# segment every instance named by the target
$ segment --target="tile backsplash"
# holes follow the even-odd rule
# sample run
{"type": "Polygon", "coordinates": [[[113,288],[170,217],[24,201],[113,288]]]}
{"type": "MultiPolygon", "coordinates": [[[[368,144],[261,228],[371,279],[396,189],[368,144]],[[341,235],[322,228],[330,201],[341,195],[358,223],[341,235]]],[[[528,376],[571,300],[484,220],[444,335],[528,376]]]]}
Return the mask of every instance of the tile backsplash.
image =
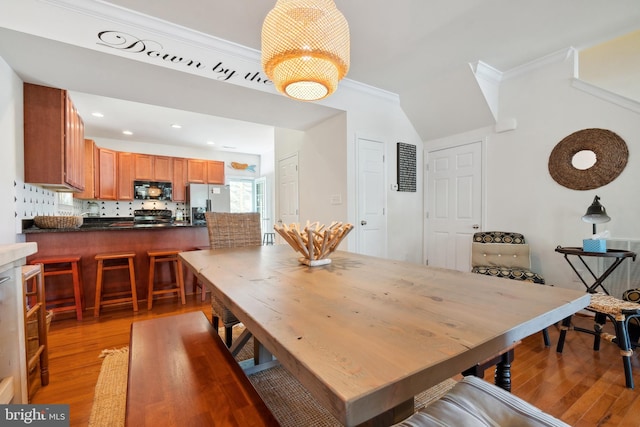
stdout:
{"type": "MultiPolygon", "coordinates": [[[[60,193],[32,184],[15,181],[14,185],[15,193],[15,217],[18,225],[24,219],[32,219],[36,216],[67,215],[82,215],[88,213],[90,200],[80,200],[73,198],[71,193],[60,193]]],[[[173,211],[175,216],[176,210],[181,209],[186,213],[186,205],[182,202],[150,201],[135,200],[131,201],[114,201],[92,200],[100,205],[100,217],[133,217],[135,209],[169,209],[173,211]]],[[[22,229],[18,229],[19,234],[22,229]]]]}
{"type": "Polygon", "coordinates": [[[26,219],[30,219],[36,216],[45,216],[58,214],[57,192],[46,189],[36,185],[17,182],[14,183],[16,207],[15,216],[17,220],[26,219]]]}
{"type": "MultiPolygon", "coordinates": [[[[100,215],[102,217],[133,217],[134,213],[134,210],[143,209],[168,209],[174,212],[174,217],[177,209],[185,210],[185,203],[181,202],[155,201],[143,201],[139,200],[129,201],[115,201],[93,200],[93,201],[98,203],[100,215]]],[[[88,203],[90,200],[81,201],[81,212],[86,212],[89,210],[88,203]]]]}

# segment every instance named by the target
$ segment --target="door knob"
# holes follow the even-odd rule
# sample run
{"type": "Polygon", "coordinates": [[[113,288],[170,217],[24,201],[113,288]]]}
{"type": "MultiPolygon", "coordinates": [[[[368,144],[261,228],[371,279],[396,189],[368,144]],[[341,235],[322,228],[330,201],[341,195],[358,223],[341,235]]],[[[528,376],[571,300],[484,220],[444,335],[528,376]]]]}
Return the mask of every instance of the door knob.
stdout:
{"type": "Polygon", "coordinates": [[[362,226],[367,225],[367,221],[365,220],[361,220],[361,223],[360,223],[362,226]]]}
{"type": "Polygon", "coordinates": [[[479,226],[478,224],[474,224],[472,227],[472,228],[477,230],[478,228],[479,230],[479,226]]]}

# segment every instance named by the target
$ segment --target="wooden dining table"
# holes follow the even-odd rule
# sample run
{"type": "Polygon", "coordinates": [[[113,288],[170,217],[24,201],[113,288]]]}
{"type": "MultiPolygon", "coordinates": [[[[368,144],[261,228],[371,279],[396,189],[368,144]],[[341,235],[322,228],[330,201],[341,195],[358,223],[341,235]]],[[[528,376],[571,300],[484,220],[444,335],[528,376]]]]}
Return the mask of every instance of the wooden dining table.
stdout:
{"type": "Polygon", "coordinates": [[[237,317],[261,344],[344,426],[393,424],[412,412],[414,396],[515,344],[520,340],[573,314],[589,305],[590,295],[582,291],[515,281],[342,251],[333,252],[329,265],[310,267],[298,263],[298,255],[287,245],[181,252],[183,261],[237,317]]]}

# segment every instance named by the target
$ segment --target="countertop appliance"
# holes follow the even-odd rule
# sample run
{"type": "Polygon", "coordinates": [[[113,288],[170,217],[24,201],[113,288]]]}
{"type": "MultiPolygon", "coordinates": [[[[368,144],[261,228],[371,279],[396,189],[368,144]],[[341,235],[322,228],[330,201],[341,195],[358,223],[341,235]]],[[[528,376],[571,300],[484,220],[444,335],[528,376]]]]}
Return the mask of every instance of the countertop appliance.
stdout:
{"type": "Polygon", "coordinates": [[[167,209],[142,209],[138,210],[134,210],[134,227],[156,227],[169,226],[173,223],[172,211],[167,209]]]}
{"type": "Polygon", "coordinates": [[[206,223],[204,213],[209,211],[214,212],[230,212],[230,190],[228,185],[196,184],[188,184],[187,189],[187,201],[189,217],[191,224],[193,225],[206,223]]]}
{"type": "Polygon", "coordinates": [[[172,182],[146,181],[134,181],[134,195],[135,199],[148,200],[153,200],[172,201],[172,182]]]}

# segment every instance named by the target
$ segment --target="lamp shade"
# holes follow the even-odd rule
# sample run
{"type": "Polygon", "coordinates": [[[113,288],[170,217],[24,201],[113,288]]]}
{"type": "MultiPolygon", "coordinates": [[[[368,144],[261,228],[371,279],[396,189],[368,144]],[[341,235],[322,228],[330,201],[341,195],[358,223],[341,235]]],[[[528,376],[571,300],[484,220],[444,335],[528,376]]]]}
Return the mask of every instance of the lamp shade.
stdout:
{"type": "Polygon", "coordinates": [[[309,101],[321,99],[331,94],[336,90],[338,83],[348,72],[350,59],[350,40],[348,23],[342,14],[336,7],[333,0],[277,0],[275,7],[269,12],[264,21],[262,29],[262,65],[265,72],[278,91],[294,99],[309,101]]]}
{"type": "Polygon", "coordinates": [[[592,204],[588,207],[586,214],[582,218],[583,221],[594,224],[609,222],[611,219],[607,214],[605,208],[599,202],[600,198],[596,195],[592,204]]]}

